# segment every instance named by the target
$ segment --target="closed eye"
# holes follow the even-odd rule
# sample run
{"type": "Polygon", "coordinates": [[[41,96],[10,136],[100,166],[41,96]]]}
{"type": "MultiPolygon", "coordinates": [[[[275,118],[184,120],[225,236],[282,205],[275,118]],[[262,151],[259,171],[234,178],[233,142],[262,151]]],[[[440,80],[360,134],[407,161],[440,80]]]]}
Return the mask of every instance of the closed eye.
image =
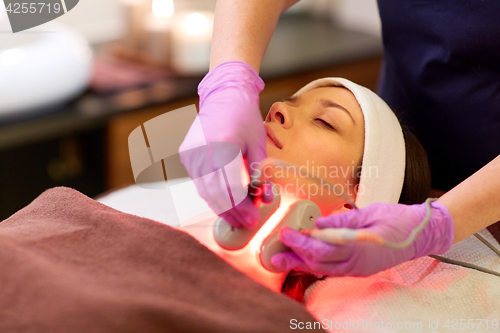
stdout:
{"type": "Polygon", "coordinates": [[[332,130],[335,130],[335,128],[330,124],[326,121],[320,118],[316,118],[314,119],[320,121],[324,125],[332,130]]]}

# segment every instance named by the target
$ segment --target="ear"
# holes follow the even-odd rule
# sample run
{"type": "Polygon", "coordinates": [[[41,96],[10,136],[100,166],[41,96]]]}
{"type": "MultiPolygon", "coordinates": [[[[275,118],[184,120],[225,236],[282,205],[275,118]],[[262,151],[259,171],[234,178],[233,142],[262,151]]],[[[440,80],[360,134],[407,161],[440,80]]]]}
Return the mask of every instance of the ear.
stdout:
{"type": "Polygon", "coordinates": [[[341,213],[347,212],[353,209],[354,208],[350,203],[346,203],[338,210],[340,214],[341,213]]]}
{"type": "Polygon", "coordinates": [[[350,211],[351,210],[354,208],[352,205],[346,202],[345,201],[344,205],[334,210],[321,210],[322,216],[334,215],[339,214],[350,211]]]}

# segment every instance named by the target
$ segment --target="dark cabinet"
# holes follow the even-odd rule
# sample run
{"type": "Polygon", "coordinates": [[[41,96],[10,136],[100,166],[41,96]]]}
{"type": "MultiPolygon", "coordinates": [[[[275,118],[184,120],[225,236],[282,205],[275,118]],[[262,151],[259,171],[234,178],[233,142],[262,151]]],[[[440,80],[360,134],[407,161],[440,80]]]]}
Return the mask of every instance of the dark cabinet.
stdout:
{"type": "Polygon", "coordinates": [[[0,151],[0,220],[4,219],[28,204],[46,189],[57,186],[65,186],[73,188],[91,197],[95,196],[105,191],[105,129],[101,128],[72,135],[67,135],[44,141],[0,151]]]}

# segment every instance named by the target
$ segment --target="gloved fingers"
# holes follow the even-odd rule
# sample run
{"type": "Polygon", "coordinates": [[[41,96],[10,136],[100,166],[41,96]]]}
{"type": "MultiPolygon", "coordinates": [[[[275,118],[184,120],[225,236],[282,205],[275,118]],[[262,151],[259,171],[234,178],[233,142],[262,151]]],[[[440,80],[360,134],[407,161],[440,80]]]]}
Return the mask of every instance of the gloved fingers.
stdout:
{"type": "Polygon", "coordinates": [[[229,223],[232,227],[239,228],[243,227],[244,226],[240,223],[240,219],[238,215],[233,209],[230,210],[223,213],[219,214],[219,217],[222,218],[229,223]]]}
{"type": "Polygon", "coordinates": [[[321,229],[326,228],[347,228],[349,224],[350,219],[352,218],[352,214],[350,214],[351,212],[350,211],[344,213],[331,215],[327,216],[321,217],[316,218],[315,223],[317,227],[321,229]]]}
{"type": "Polygon", "coordinates": [[[265,182],[264,184],[260,186],[256,186],[251,183],[249,185],[248,191],[250,196],[256,200],[257,198],[262,199],[262,202],[267,203],[268,203],[272,202],[274,198],[274,194],[272,188],[272,186],[270,182],[265,182]]]}
{"type": "Polygon", "coordinates": [[[363,219],[364,212],[363,209],[357,210],[354,209],[340,214],[335,214],[323,217],[318,217],[315,221],[316,226],[321,229],[326,228],[350,228],[354,229],[358,227],[359,221],[363,219]]]}
{"type": "Polygon", "coordinates": [[[253,175],[259,172],[259,166],[262,161],[267,157],[266,146],[266,134],[263,125],[259,123],[259,130],[254,134],[262,138],[258,138],[256,142],[249,147],[246,151],[245,158],[249,173],[253,175]]]}
{"type": "Polygon", "coordinates": [[[220,214],[219,216],[225,219],[231,226],[239,228],[239,227],[254,228],[258,223],[260,218],[260,214],[257,208],[255,207],[253,202],[250,197],[247,197],[235,207],[227,211],[220,214]]]}
{"type": "Polygon", "coordinates": [[[329,263],[318,263],[304,260],[294,252],[285,252],[274,255],[271,259],[271,263],[280,270],[283,271],[298,270],[309,273],[316,274],[332,276],[340,276],[343,274],[339,274],[335,268],[335,264],[329,263]]]}
{"type": "Polygon", "coordinates": [[[296,269],[308,272],[310,269],[301,258],[292,252],[282,252],[284,253],[279,253],[275,255],[271,258],[271,264],[277,268],[282,271],[289,271],[293,269],[296,269]]]}
{"type": "Polygon", "coordinates": [[[320,240],[314,239],[288,227],[285,227],[280,230],[279,238],[282,243],[290,248],[299,256],[303,259],[320,263],[342,261],[346,260],[351,256],[353,248],[352,244],[340,245],[329,244],[320,240]]]}
{"type": "MultiPolygon", "coordinates": [[[[252,175],[260,171],[258,169],[261,162],[267,157],[266,144],[267,137],[261,115],[258,111],[256,117],[260,118],[254,123],[251,136],[242,149],[245,158],[249,173],[252,175]]],[[[256,109],[258,110],[258,106],[256,109]]]]}
{"type": "Polygon", "coordinates": [[[266,182],[263,187],[264,187],[263,194],[262,198],[264,203],[269,203],[273,201],[274,197],[274,195],[272,185],[270,182],[266,182]]]}
{"type": "Polygon", "coordinates": [[[240,222],[243,226],[247,228],[251,228],[255,227],[258,223],[260,218],[260,214],[258,210],[255,206],[251,198],[248,195],[244,200],[237,205],[234,209],[239,216],[240,222]]]}
{"type": "Polygon", "coordinates": [[[198,193],[207,203],[209,207],[213,210],[215,214],[219,215],[223,213],[232,209],[232,205],[227,184],[226,183],[222,173],[211,173],[202,177],[191,179],[197,189],[198,193]]]}
{"type": "Polygon", "coordinates": [[[338,263],[326,263],[310,262],[306,262],[306,266],[307,264],[309,268],[310,267],[307,271],[307,272],[315,274],[330,276],[343,276],[348,275],[350,274],[345,274],[345,271],[344,271],[340,268],[338,263]]]}

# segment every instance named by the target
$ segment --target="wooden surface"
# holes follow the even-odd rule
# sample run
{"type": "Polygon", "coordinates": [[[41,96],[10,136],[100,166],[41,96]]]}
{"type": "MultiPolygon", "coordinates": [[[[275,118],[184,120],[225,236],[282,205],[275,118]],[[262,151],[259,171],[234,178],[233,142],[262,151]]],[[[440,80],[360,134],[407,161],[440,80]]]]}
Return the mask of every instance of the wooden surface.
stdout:
{"type": "MultiPolygon", "coordinates": [[[[134,184],[128,149],[128,136],[133,130],[147,121],[161,114],[189,105],[198,103],[198,97],[194,96],[176,102],[116,116],[110,119],[107,126],[107,188],[110,190],[129,185],[134,184]]],[[[266,87],[260,95],[260,108],[264,119],[270,107],[273,103],[291,95],[304,85],[313,80],[324,77],[341,77],[346,78],[375,91],[382,60],[381,56],[364,60],[305,72],[266,81],[266,87]]]]}

